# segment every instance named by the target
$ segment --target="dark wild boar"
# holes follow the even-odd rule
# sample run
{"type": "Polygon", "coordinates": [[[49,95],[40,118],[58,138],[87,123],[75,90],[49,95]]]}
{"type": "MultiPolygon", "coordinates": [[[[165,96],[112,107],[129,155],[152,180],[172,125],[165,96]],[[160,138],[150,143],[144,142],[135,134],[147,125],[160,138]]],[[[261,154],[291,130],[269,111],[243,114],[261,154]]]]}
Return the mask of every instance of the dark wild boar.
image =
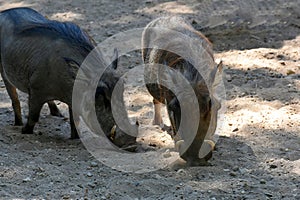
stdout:
{"type": "MultiPolygon", "coordinates": [[[[219,80],[222,73],[222,64],[216,65],[214,61],[213,53],[211,44],[201,33],[197,31],[182,18],[173,16],[174,17],[166,17],[157,19],[149,23],[143,32],[142,41],[142,55],[145,64],[160,64],[168,66],[170,70],[174,70],[182,74],[184,78],[188,81],[194,91],[200,109],[200,113],[197,132],[190,146],[186,147],[186,150],[180,147],[182,140],[176,141],[185,134],[189,134],[189,130],[185,130],[178,137],[178,132],[181,119],[181,110],[179,102],[175,94],[159,83],[161,76],[166,76],[158,71],[153,70],[146,66],[145,75],[146,85],[150,93],[154,98],[153,102],[155,107],[154,124],[163,125],[162,118],[160,112],[160,103],[166,104],[173,132],[172,138],[178,143],[180,156],[191,166],[203,165],[207,165],[207,160],[211,158],[214,144],[211,140],[205,140],[207,135],[213,135],[216,129],[217,121],[217,113],[220,108],[220,103],[211,93],[209,89],[219,80]],[[199,157],[199,152],[203,143],[209,144],[211,147],[208,154],[203,157],[199,157]],[[207,81],[204,81],[204,79],[194,66],[202,64],[202,69],[209,71],[207,81]],[[195,52],[190,48],[195,45],[188,41],[197,41],[201,45],[195,48],[200,50],[195,52]],[[177,52],[190,52],[185,54],[190,59],[188,60],[169,49],[178,50],[177,52]],[[148,82],[151,77],[154,78],[156,83],[148,82]],[[191,38],[191,40],[186,40],[184,37],[191,38]]],[[[160,65],[154,65],[156,68],[160,65]]],[[[187,119],[191,121],[196,119],[187,119]]]]}
{"type": "MultiPolygon", "coordinates": [[[[49,20],[34,10],[27,8],[15,8],[0,12],[1,50],[1,74],[11,100],[15,115],[15,125],[22,125],[21,110],[16,88],[28,94],[29,113],[27,122],[22,129],[22,134],[32,134],[35,125],[39,118],[41,107],[47,102],[53,115],[61,115],[53,100],[58,100],[64,102],[69,106],[69,110],[71,130],[71,138],[79,138],[74,122],[76,123],[77,119],[73,119],[72,108],[72,92],[74,83],[79,67],[86,57],[95,48],[95,43],[87,33],[82,30],[75,24],[68,22],[60,22],[53,20],[49,20]]],[[[101,124],[104,130],[110,130],[114,127],[115,123],[112,116],[109,99],[115,83],[120,79],[116,74],[117,62],[113,62],[104,73],[104,78],[99,81],[99,85],[96,91],[109,91],[104,93],[99,92],[95,95],[98,100],[95,106],[100,108],[103,113],[96,113],[103,120],[102,114],[105,120],[101,124]]],[[[124,136],[123,141],[118,141],[117,145],[120,146],[135,142],[135,138],[127,135],[118,129],[113,129],[118,131],[115,135],[120,135],[124,136]]],[[[106,131],[105,134],[110,137],[110,131],[106,131]]]]}

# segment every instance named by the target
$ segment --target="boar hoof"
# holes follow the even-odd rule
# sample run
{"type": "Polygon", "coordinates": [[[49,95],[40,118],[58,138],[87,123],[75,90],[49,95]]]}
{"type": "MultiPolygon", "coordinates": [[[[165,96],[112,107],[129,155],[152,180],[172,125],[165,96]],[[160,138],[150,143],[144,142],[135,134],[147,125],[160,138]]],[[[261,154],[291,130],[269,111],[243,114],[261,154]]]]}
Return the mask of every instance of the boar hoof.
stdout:
{"type": "Polygon", "coordinates": [[[49,113],[53,116],[59,117],[63,118],[64,117],[61,113],[60,111],[52,111],[49,113]]]}
{"type": "Polygon", "coordinates": [[[210,166],[212,165],[208,162],[207,162],[205,158],[200,158],[202,159],[198,158],[195,158],[191,159],[187,159],[186,164],[187,162],[187,166],[192,166],[190,167],[195,166],[210,166]]]}
{"type": "Polygon", "coordinates": [[[27,125],[25,125],[22,129],[22,134],[33,134],[33,127],[31,127],[27,125]]]}
{"type": "Polygon", "coordinates": [[[71,132],[71,136],[70,139],[79,139],[79,134],[78,136],[77,130],[74,134],[74,132],[71,132]]]}
{"type": "Polygon", "coordinates": [[[14,126],[23,126],[23,122],[19,120],[15,120],[14,126]]]}
{"type": "Polygon", "coordinates": [[[212,156],[213,152],[211,151],[203,158],[207,161],[212,158],[212,156]]]}
{"type": "Polygon", "coordinates": [[[137,146],[138,145],[132,144],[134,145],[125,146],[127,147],[123,147],[120,149],[130,152],[136,152],[137,146]]]}

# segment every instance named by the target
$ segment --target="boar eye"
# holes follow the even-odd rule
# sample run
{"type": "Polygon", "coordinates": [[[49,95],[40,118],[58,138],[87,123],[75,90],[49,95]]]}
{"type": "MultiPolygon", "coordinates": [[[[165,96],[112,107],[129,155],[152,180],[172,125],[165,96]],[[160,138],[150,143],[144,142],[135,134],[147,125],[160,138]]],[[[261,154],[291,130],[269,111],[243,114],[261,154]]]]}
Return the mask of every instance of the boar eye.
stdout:
{"type": "Polygon", "coordinates": [[[211,109],[212,107],[212,103],[211,99],[209,99],[208,104],[208,108],[211,109]]]}

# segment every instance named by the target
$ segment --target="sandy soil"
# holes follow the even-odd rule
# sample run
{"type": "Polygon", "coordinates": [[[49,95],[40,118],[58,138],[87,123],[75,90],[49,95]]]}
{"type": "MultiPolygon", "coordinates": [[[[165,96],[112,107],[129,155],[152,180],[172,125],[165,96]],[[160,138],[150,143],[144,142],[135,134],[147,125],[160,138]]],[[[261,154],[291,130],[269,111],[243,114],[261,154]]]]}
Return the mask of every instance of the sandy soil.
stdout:
{"type": "MultiPolygon", "coordinates": [[[[280,0],[272,1],[211,1],[201,1],[191,0],[187,1],[139,0],[108,1],[68,0],[54,3],[48,0],[34,1],[30,0],[20,1],[14,0],[8,1],[0,0],[0,10],[20,6],[28,6],[36,9],[51,19],[73,21],[89,32],[98,43],[118,32],[143,27],[154,18],[164,15],[176,14],[185,16],[195,28],[207,35],[214,45],[215,57],[223,60],[225,65],[224,76],[227,97],[226,102],[226,119],[209,167],[194,167],[175,170],[163,169],[150,173],[139,174],[119,172],[104,165],[91,156],[79,140],[69,140],[70,130],[68,120],[50,116],[46,106],[43,110],[34,135],[20,135],[21,127],[13,127],[13,114],[11,105],[2,80],[0,84],[0,152],[0,199],[20,198],[25,199],[300,199],[300,137],[300,91],[300,23],[299,2],[295,0],[284,3],[280,0]]],[[[150,140],[158,147],[170,144],[168,136],[158,128],[150,125],[153,113],[151,96],[142,88],[134,88],[132,83],[129,87],[128,107],[130,116],[139,118],[141,129],[158,133],[150,140]]],[[[139,58],[124,57],[122,67],[132,67],[140,62],[139,58]]],[[[24,121],[27,112],[26,95],[21,93],[24,121]]],[[[59,106],[67,117],[66,107],[62,102],[59,106]]]]}

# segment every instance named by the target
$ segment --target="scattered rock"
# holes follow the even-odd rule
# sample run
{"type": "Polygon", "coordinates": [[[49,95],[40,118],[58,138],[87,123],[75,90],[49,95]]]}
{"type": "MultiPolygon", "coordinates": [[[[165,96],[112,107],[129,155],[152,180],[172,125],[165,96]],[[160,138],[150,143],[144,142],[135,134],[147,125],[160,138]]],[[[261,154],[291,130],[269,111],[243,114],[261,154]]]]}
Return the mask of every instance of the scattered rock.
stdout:
{"type": "Polygon", "coordinates": [[[287,73],[287,75],[290,75],[295,74],[295,71],[291,70],[288,70],[287,73]]]}
{"type": "Polygon", "coordinates": [[[271,198],[273,195],[269,193],[265,193],[266,196],[271,198]]]}
{"type": "Polygon", "coordinates": [[[21,181],[26,182],[30,182],[31,180],[31,178],[29,177],[27,177],[21,181]]]}
{"type": "Polygon", "coordinates": [[[97,186],[93,183],[88,183],[88,186],[92,188],[95,188],[97,186]]]}
{"type": "Polygon", "coordinates": [[[164,158],[168,158],[172,156],[169,150],[166,150],[166,151],[163,155],[164,158]]]}
{"type": "Polygon", "coordinates": [[[270,165],[270,169],[274,169],[278,167],[276,166],[278,165],[272,164],[270,165]]]}
{"type": "Polygon", "coordinates": [[[261,184],[266,184],[266,180],[262,179],[260,181],[261,184]]]}
{"type": "Polygon", "coordinates": [[[239,167],[237,166],[235,166],[231,169],[236,172],[237,171],[239,170],[239,167]]]}
{"type": "Polygon", "coordinates": [[[236,132],[240,129],[236,128],[232,130],[232,132],[236,132]]]}
{"type": "Polygon", "coordinates": [[[65,195],[61,198],[63,199],[67,200],[65,199],[70,199],[70,196],[69,195],[65,195]]]}
{"type": "Polygon", "coordinates": [[[89,172],[85,175],[88,177],[92,177],[93,175],[93,174],[89,172]]]}
{"type": "Polygon", "coordinates": [[[90,165],[92,167],[98,167],[98,163],[96,162],[91,162],[90,165]]]}
{"type": "Polygon", "coordinates": [[[235,177],[238,175],[234,172],[230,172],[229,175],[235,177]]]}

